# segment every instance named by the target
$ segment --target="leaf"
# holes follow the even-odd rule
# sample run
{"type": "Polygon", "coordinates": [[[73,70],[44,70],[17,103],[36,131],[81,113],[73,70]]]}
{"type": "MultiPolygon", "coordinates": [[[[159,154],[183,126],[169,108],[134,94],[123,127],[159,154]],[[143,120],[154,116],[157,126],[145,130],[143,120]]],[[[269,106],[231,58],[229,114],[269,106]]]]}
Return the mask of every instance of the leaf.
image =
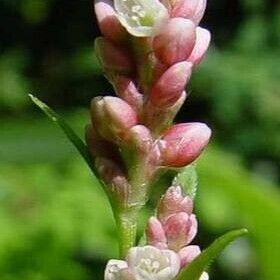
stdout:
{"type": "Polygon", "coordinates": [[[194,199],[197,190],[198,180],[195,164],[191,164],[186,167],[180,172],[177,174],[173,181],[173,184],[180,184],[183,188],[187,195],[188,195],[194,199]]]}
{"type": "MultiPolygon", "coordinates": [[[[257,173],[249,173],[244,167],[242,160],[236,155],[223,151],[212,145],[200,160],[197,168],[200,182],[199,193],[197,203],[197,211],[200,217],[200,223],[211,232],[217,232],[225,228],[234,227],[241,225],[246,227],[250,233],[250,237],[253,241],[253,248],[249,250],[258,256],[257,264],[259,279],[266,280],[279,280],[280,238],[279,240],[280,224],[280,201],[279,184],[264,180],[257,173]],[[212,214],[209,212],[213,209],[212,214]]],[[[248,266],[256,263],[253,256],[248,261],[248,266]]]]}
{"type": "Polygon", "coordinates": [[[229,232],[217,239],[206,249],[192,262],[183,270],[181,272],[176,279],[177,280],[199,280],[199,279],[201,275],[207,268],[214,259],[215,258],[221,253],[226,246],[237,238],[248,233],[247,229],[239,229],[241,230],[236,230],[229,232]]]}
{"type": "Polygon", "coordinates": [[[62,117],[61,117],[54,111],[44,103],[37,98],[30,94],[29,95],[29,96],[34,103],[54,122],[61,128],[67,137],[70,141],[75,147],[83,158],[92,171],[96,177],[96,170],[93,164],[92,159],[87,147],[83,141],[81,139],[73,130],[64,120],[62,117]]]}

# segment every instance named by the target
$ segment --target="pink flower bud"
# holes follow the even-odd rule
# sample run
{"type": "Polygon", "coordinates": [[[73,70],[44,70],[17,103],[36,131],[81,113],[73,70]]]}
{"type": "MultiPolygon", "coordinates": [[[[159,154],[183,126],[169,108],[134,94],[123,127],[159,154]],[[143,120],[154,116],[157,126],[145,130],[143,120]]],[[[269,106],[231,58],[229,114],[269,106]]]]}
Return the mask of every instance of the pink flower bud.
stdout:
{"type": "MultiPolygon", "coordinates": [[[[182,106],[187,96],[187,95],[185,91],[183,91],[180,97],[174,105],[166,108],[155,107],[149,99],[146,104],[145,102],[143,115],[142,116],[143,122],[150,130],[154,132],[154,135],[158,135],[159,136],[164,131],[172,124],[175,117],[178,112],[182,106]]],[[[156,150],[161,150],[161,142],[164,142],[162,141],[157,141],[156,145],[154,146],[158,146],[160,147],[155,147],[156,150]]]]}
{"type": "Polygon", "coordinates": [[[113,82],[116,92],[117,95],[124,100],[131,106],[133,107],[135,111],[140,112],[142,108],[143,104],[143,95],[139,93],[138,89],[136,87],[134,82],[129,78],[122,76],[116,76],[113,82]]]}
{"type": "Polygon", "coordinates": [[[189,215],[185,212],[181,212],[176,214],[172,215],[164,222],[163,227],[166,235],[168,246],[168,248],[174,250],[174,251],[178,251],[183,247],[187,245],[192,241],[195,236],[197,232],[197,223],[196,219],[194,215],[189,215]]]}
{"type": "Polygon", "coordinates": [[[111,143],[102,138],[92,126],[93,125],[88,125],[87,127],[86,125],[85,137],[87,145],[92,156],[96,157],[117,158],[117,151],[115,146],[111,143]]]}
{"type": "Polygon", "coordinates": [[[127,137],[130,142],[135,146],[138,151],[146,154],[151,150],[153,143],[153,139],[152,137],[149,129],[142,125],[135,125],[137,126],[133,126],[128,133],[127,137]]]}
{"type": "Polygon", "coordinates": [[[152,88],[150,95],[150,99],[153,104],[158,107],[163,108],[169,107],[175,104],[182,94],[188,81],[189,81],[192,71],[192,64],[187,62],[180,62],[173,65],[166,71],[164,73],[155,84],[152,88]]]}
{"type": "Polygon", "coordinates": [[[104,69],[105,72],[109,72],[115,74],[128,74],[132,71],[133,67],[130,57],[125,50],[120,47],[115,45],[107,39],[102,37],[100,37],[95,40],[95,51],[97,56],[100,61],[100,63],[104,69]]]}
{"type": "Polygon", "coordinates": [[[202,18],[204,14],[206,8],[207,0],[175,0],[171,12],[171,17],[179,17],[186,18],[191,20],[197,25],[198,25],[202,18]]]}
{"type": "Polygon", "coordinates": [[[188,165],[198,157],[208,143],[211,135],[211,131],[209,127],[202,123],[184,123],[180,124],[174,125],[168,129],[164,134],[162,138],[162,145],[161,152],[162,164],[163,166],[178,167],[182,167],[188,165]]]}
{"type": "Polygon", "coordinates": [[[195,45],[192,52],[188,58],[187,60],[192,63],[193,63],[194,66],[196,66],[200,63],[204,56],[209,46],[211,39],[211,33],[206,29],[202,29],[204,28],[197,27],[196,30],[196,40],[195,45]]]}
{"type": "Polygon", "coordinates": [[[172,65],[175,63],[186,60],[189,56],[194,46],[196,34],[195,33],[195,26],[191,20],[180,18],[173,18],[162,28],[160,33],[154,38],[153,43],[153,47],[156,57],[163,63],[167,65],[172,65]]]}
{"type": "Polygon", "coordinates": [[[200,256],[201,251],[199,247],[199,246],[194,245],[190,245],[183,248],[178,252],[181,262],[181,268],[185,267],[186,266],[192,262],[199,254],[200,256]]]}
{"type": "Polygon", "coordinates": [[[102,34],[112,41],[116,43],[119,43],[123,41],[126,37],[127,33],[125,29],[121,24],[118,19],[111,0],[95,0],[95,4],[94,6],[96,15],[102,34]]]}
{"type": "Polygon", "coordinates": [[[130,191],[130,186],[123,171],[120,167],[121,163],[117,162],[104,158],[97,158],[95,161],[95,165],[101,178],[106,184],[109,188],[110,191],[116,199],[120,202],[126,202],[128,198],[130,191]]]}
{"type": "Polygon", "coordinates": [[[184,212],[190,215],[192,215],[191,214],[193,210],[193,203],[192,199],[188,196],[184,196],[182,188],[179,186],[171,186],[166,192],[162,198],[161,199],[157,208],[157,214],[160,220],[163,221],[171,215],[181,212],[184,212]]]}
{"type": "Polygon", "coordinates": [[[137,116],[135,112],[131,107],[131,106],[121,99],[116,97],[107,96],[105,97],[97,97],[92,100],[91,107],[91,111],[92,123],[96,128],[99,134],[109,141],[120,140],[124,139],[128,130],[132,127],[137,124],[137,116]]]}
{"type": "Polygon", "coordinates": [[[155,217],[151,217],[148,222],[148,224],[146,230],[146,235],[148,244],[152,245],[160,249],[166,249],[167,247],[167,241],[164,230],[160,221],[155,217]]]}

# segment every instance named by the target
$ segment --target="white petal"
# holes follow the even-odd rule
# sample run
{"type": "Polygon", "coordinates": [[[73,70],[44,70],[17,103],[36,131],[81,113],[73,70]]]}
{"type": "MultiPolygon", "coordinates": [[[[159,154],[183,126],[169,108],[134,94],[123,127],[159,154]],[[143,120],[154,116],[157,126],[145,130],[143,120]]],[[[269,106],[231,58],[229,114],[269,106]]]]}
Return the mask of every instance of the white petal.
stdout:
{"type": "Polygon", "coordinates": [[[153,246],[146,246],[142,247],[134,247],[130,249],[127,257],[127,261],[129,269],[136,280],[171,280],[178,274],[180,267],[180,259],[178,255],[174,251],[168,250],[161,250],[153,246]]]}
{"type": "Polygon", "coordinates": [[[173,275],[171,278],[172,272],[171,274],[171,269],[170,267],[166,267],[157,274],[157,280],[166,280],[173,279],[173,275]]]}
{"type": "Polygon", "coordinates": [[[107,264],[106,266],[104,278],[106,280],[121,280],[120,277],[120,271],[124,269],[128,268],[127,262],[120,260],[110,260],[107,264]]]}
{"type": "Polygon", "coordinates": [[[167,20],[169,16],[167,10],[163,4],[158,0],[115,0],[114,4],[117,15],[122,25],[126,28],[128,32],[135,36],[140,37],[147,37],[152,36],[157,33],[159,29],[167,20]]]}
{"type": "Polygon", "coordinates": [[[209,276],[207,272],[203,272],[200,278],[198,279],[201,280],[209,280],[209,276]]]}
{"type": "Polygon", "coordinates": [[[168,250],[162,250],[162,254],[166,256],[168,258],[169,262],[169,266],[171,269],[170,273],[172,277],[175,277],[178,273],[180,269],[180,259],[178,255],[174,251],[168,250]]]}

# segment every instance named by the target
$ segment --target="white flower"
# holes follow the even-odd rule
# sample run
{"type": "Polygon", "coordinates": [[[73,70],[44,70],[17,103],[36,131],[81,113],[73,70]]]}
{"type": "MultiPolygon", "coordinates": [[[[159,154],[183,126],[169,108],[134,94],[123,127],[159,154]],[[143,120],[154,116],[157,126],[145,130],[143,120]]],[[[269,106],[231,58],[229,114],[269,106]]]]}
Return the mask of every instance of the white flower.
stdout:
{"type": "Polygon", "coordinates": [[[143,247],[134,247],[129,250],[127,258],[127,261],[114,260],[110,260],[106,267],[105,274],[105,280],[171,280],[175,278],[179,271],[180,267],[180,260],[178,255],[174,251],[168,250],[161,250],[155,247],[151,246],[145,246],[143,247]]]}
{"type": "Polygon", "coordinates": [[[110,260],[107,264],[105,271],[105,280],[122,280],[122,272],[128,268],[127,262],[120,260],[110,260]]]}
{"type": "Polygon", "coordinates": [[[163,24],[166,22],[169,16],[168,11],[164,5],[158,0],[114,0],[114,4],[117,15],[121,23],[127,30],[131,34],[138,37],[147,37],[155,35],[163,24]]]}
{"type": "Polygon", "coordinates": [[[144,247],[135,247],[130,249],[128,255],[127,259],[128,265],[134,276],[136,280],[170,280],[174,278],[178,274],[180,267],[180,261],[178,255],[174,252],[170,250],[161,250],[155,247],[151,246],[146,246],[144,247]]]}
{"type": "Polygon", "coordinates": [[[203,272],[199,279],[200,280],[209,280],[209,276],[207,272],[203,272]]]}

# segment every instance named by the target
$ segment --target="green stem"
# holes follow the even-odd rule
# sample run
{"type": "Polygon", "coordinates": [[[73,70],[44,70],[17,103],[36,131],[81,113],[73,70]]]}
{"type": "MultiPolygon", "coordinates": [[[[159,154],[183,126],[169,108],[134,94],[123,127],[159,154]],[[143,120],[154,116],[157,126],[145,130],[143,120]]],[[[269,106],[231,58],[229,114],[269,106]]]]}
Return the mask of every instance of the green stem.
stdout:
{"type": "Polygon", "coordinates": [[[133,37],[131,40],[131,46],[135,55],[134,55],[136,62],[135,60],[138,70],[138,76],[140,84],[140,86],[142,90],[144,95],[148,93],[153,83],[154,75],[155,60],[152,54],[151,42],[148,38],[133,37]]]}
{"type": "Polygon", "coordinates": [[[135,246],[136,241],[137,229],[139,214],[141,210],[145,204],[147,199],[147,192],[149,184],[149,180],[147,175],[145,162],[139,158],[134,148],[122,148],[122,154],[128,168],[128,176],[130,187],[126,197],[115,211],[115,216],[119,235],[119,239],[120,255],[123,259],[127,254],[127,252],[131,247],[135,246]]]}
{"type": "Polygon", "coordinates": [[[136,237],[137,233],[137,222],[140,210],[140,208],[132,208],[130,209],[124,209],[120,211],[116,214],[116,220],[119,237],[119,253],[121,258],[125,258],[129,249],[134,246],[135,246],[136,237]]]}

